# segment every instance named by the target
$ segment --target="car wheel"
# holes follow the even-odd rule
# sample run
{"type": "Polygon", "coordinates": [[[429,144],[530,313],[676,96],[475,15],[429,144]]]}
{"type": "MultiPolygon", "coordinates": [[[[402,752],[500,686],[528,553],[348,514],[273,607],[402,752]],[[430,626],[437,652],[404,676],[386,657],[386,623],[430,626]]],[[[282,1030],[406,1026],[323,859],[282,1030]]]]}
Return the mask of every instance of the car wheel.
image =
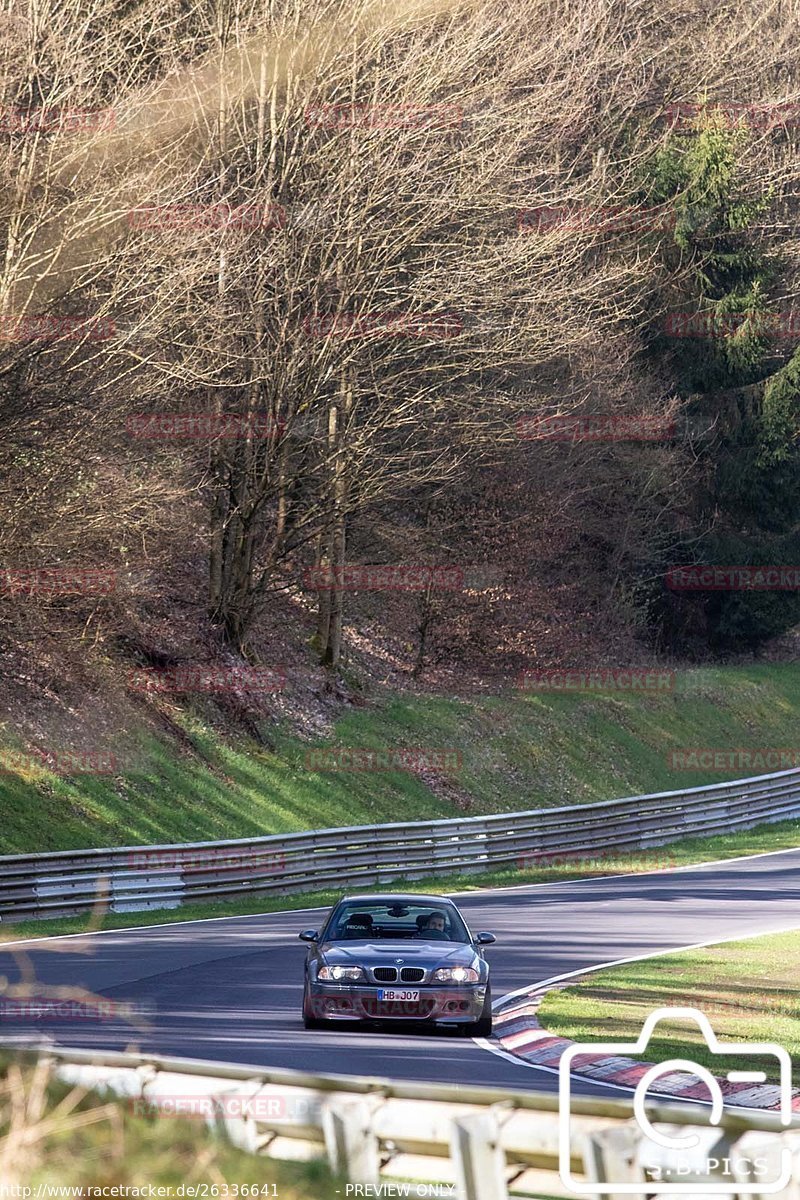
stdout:
{"type": "Polygon", "coordinates": [[[490,1037],[492,1033],[492,1006],[490,990],[487,988],[484,1004],[478,1021],[469,1024],[465,1026],[465,1035],[471,1037],[490,1037]]]}
{"type": "Polygon", "coordinates": [[[303,1024],[305,1029],[319,1029],[325,1026],[325,1021],[313,1015],[310,995],[304,987],[302,1014],[303,1024]]]}

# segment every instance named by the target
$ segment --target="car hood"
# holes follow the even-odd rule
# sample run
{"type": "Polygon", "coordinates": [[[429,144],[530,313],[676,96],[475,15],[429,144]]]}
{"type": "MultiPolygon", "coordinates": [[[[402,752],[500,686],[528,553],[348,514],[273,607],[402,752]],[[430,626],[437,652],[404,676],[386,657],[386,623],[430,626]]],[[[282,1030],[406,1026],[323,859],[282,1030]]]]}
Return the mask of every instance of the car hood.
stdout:
{"type": "Polygon", "coordinates": [[[329,964],[350,964],[365,965],[371,967],[377,965],[394,965],[395,959],[402,958],[404,965],[415,965],[429,967],[444,964],[455,966],[473,966],[478,957],[473,947],[467,943],[450,943],[438,940],[429,942],[409,939],[395,940],[380,939],[375,941],[359,941],[351,943],[328,942],[321,945],[320,950],[329,964]]]}

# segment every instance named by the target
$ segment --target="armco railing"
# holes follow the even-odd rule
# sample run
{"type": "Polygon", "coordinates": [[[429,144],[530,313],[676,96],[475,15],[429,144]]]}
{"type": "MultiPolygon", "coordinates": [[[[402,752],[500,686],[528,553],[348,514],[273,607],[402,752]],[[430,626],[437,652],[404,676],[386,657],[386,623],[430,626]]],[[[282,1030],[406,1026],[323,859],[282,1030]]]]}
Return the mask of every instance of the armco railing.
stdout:
{"type": "Polygon", "coordinates": [[[712,786],[576,806],[461,819],[362,826],[247,839],[175,845],[84,850],[0,857],[0,921],[81,914],[103,899],[116,912],[178,907],[186,901],[235,897],[244,894],[278,894],[383,885],[397,878],[416,879],[448,873],[464,874],[517,863],[533,866],[559,857],[576,857],[651,847],[692,835],[707,835],[800,815],[800,769],[712,786]]]}
{"type": "MultiPolygon", "coordinates": [[[[92,1089],[106,1089],[124,1098],[134,1111],[205,1119],[249,1152],[292,1160],[326,1157],[333,1170],[351,1184],[363,1185],[358,1194],[452,1195],[461,1200],[507,1200],[508,1195],[576,1196],[560,1179],[558,1096],[471,1086],[442,1086],[373,1078],[315,1075],[304,1072],[128,1054],[47,1048],[63,1081],[92,1089]],[[419,1191],[408,1181],[422,1181],[419,1191]]],[[[581,1184],[641,1185],[639,1198],[658,1197],[660,1189],[653,1175],[654,1149],[659,1176],[734,1200],[743,1195],[770,1191],[764,1184],[780,1177],[780,1156],[785,1149],[793,1153],[793,1179],[780,1193],[781,1200],[800,1200],[800,1116],[782,1130],[777,1113],[726,1111],[716,1126],[709,1126],[709,1110],[703,1106],[663,1102],[647,1107],[654,1128],[672,1138],[691,1129],[699,1143],[694,1150],[655,1147],[635,1125],[629,1100],[572,1098],[568,1121],[570,1174],[581,1184]],[[759,1179],[745,1165],[762,1159],[759,1179]]]]}

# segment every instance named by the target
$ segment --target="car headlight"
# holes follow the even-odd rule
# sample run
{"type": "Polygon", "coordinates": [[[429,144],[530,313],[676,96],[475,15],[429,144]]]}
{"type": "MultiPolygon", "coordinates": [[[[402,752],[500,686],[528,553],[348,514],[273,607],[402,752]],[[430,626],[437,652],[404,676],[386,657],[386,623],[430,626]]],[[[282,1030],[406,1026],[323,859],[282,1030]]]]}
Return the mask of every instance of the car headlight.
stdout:
{"type": "Polygon", "coordinates": [[[328,981],[357,981],[366,979],[364,970],[358,966],[349,967],[345,966],[333,965],[335,966],[322,966],[318,972],[318,979],[328,981]]]}
{"type": "Polygon", "coordinates": [[[459,966],[451,968],[442,968],[435,971],[433,977],[436,982],[445,983],[474,983],[479,981],[479,972],[472,968],[459,966]]]}

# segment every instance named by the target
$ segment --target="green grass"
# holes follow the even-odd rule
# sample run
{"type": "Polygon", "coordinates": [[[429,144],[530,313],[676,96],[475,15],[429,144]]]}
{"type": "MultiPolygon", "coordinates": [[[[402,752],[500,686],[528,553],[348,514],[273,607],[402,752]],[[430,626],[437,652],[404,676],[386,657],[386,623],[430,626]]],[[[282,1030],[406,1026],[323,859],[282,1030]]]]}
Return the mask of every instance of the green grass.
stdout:
{"type": "MultiPolygon", "coordinates": [[[[512,867],[468,876],[444,875],[417,881],[398,879],[391,884],[392,890],[444,894],[464,893],[481,888],[553,882],[607,875],[663,870],[705,861],[794,848],[800,844],[800,820],[792,820],[703,839],[693,838],[648,851],[563,862],[534,870],[516,870],[512,867]]],[[[0,942],[30,937],[78,933],[88,929],[118,929],[191,920],[330,906],[342,895],[342,889],[292,895],[260,896],[202,904],[187,904],[178,909],[119,914],[111,912],[98,913],[91,919],[80,917],[18,922],[7,926],[0,942]]]]}
{"type": "MultiPolygon", "coordinates": [[[[719,1040],[738,1043],[771,1042],[783,1046],[795,1060],[800,1054],[800,929],[675,953],[597,972],[576,985],[548,993],[539,1011],[539,1019],[549,1031],[578,1041],[635,1040],[647,1016],[658,1007],[688,1005],[705,1013],[719,1040]]],[[[746,1065],[744,1059],[710,1054],[698,1026],[681,1020],[658,1022],[647,1050],[638,1055],[642,1060],[659,1062],[680,1057],[705,1066],[718,1076],[746,1065]]],[[[775,1059],[754,1059],[773,1081],[778,1078],[775,1059]]]]}
{"type": "MultiPolygon", "coordinates": [[[[385,697],[341,717],[327,740],[306,743],[284,729],[266,728],[272,749],[247,740],[226,741],[199,711],[173,710],[172,719],[183,730],[180,738],[131,729],[110,747],[122,765],[117,775],[59,777],[42,771],[0,774],[0,853],[211,840],[339,826],[483,814],[596,801],[644,792],[675,789],[718,782],[726,773],[672,769],[666,761],[669,750],[697,746],[719,748],[792,747],[800,721],[800,665],[770,665],[682,671],[675,693],[578,695],[508,692],[465,700],[421,696],[385,697]],[[411,772],[322,772],[306,769],[306,752],[324,746],[339,747],[453,749],[462,756],[461,767],[432,786],[411,772]]],[[[0,730],[0,749],[21,750],[9,731],[0,730]]]]}

